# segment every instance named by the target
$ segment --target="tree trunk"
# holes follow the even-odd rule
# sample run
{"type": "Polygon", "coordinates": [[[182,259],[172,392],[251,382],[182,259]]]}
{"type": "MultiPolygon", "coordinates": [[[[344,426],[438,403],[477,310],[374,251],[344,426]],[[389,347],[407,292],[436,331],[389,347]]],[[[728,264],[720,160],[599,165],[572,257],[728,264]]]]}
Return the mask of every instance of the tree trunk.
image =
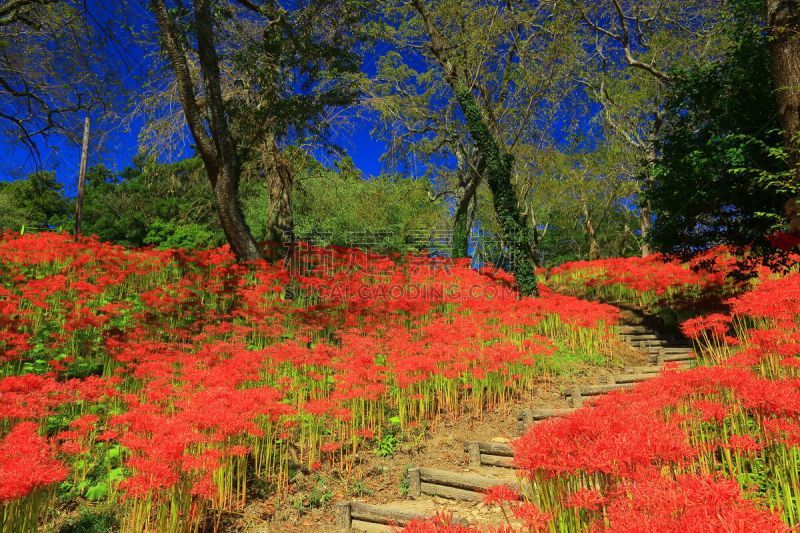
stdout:
{"type": "Polygon", "coordinates": [[[511,180],[514,159],[513,155],[504,153],[492,135],[481,114],[474,97],[468,88],[456,84],[454,89],[457,100],[466,120],[468,128],[485,164],[485,176],[493,196],[494,208],[499,220],[509,252],[511,267],[516,279],[519,292],[524,296],[538,296],[538,286],[535,274],[534,254],[529,241],[527,229],[520,212],[516,193],[511,180]]]}
{"type": "Polygon", "coordinates": [[[213,18],[211,7],[211,0],[194,0],[195,18],[197,34],[198,56],[203,77],[210,119],[209,123],[221,168],[214,186],[221,225],[233,252],[239,261],[252,261],[260,259],[262,255],[245,222],[239,205],[238,192],[241,170],[236,143],[229,127],[221,88],[219,60],[214,43],[213,18]]]}
{"type": "Polygon", "coordinates": [[[800,132],[800,0],[767,0],[767,19],[770,33],[772,37],[771,50],[773,61],[773,75],[777,91],[778,107],[781,124],[785,134],[790,163],[794,169],[796,178],[800,182],[800,143],[798,139],[800,132]]]}
{"type": "MultiPolygon", "coordinates": [[[[652,131],[649,136],[645,151],[644,188],[649,189],[654,184],[653,169],[658,159],[656,148],[657,139],[660,131],[663,124],[659,114],[656,113],[652,131]]],[[[649,240],[652,226],[652,214],[651,203],[647,198],[643,198],[643,202],[639,212],[640,217],[641,245],[641,256],[645,258],[651,255],[652,252],[649,240]]]]}
{"type": "Polygon", "coordinates": [[[585,200],[582,203],[585,230],[587,234],[588,250],[588,260],[592,261],[600,258],[600,248],[597,240],[595,227],[592,221],[591,215],[585,200]]]}
{"type": "Polygon", "coordinates": [[[238,189],[240,174],[237,169],[227,165],[223,165],[220,172],[215,181],[214,190],[218,216],[226,238],[233,252],[239,261],[254,261],[260,259],[262,255],[246,224],[238,202],[238,189]]]}
{"type": "Polygon", "coordinates": [[[454,258],[464,258],[469,256],[469,236],[472,224],[470,212],[470,207],[475,199],[478,188],[483,179],[483,174],[485,170],[484,159],[478,155],[477,170],[474,171],[469,162],[464,162],[461,169],[466,175],[465,185],[462,194],[458,199],[454,216],[453,239],[451,256],[454,258]]]}
{"type": "Polygon", "coordinates": [[[517,288],[522,296],[538,296],[538,286],[535,274],[534,254],[526,227],[525,220],[521,215],[517,199],[517,195],[512,183],[513,155],[504,152],[488,126],[475,97],[459,75],[449,56],[453,49],[448,50],[443,37],[423,0],[411,0],[411,4],[421,17],[430,39],[430,49],[443,71],[445,80],[454,92],[456,101],[465,117],[467,127],[485,167],[485,177],[492,193],[495,212],[500,222],[504,240],[508,248],[511,267],[517,282],[517,288]]]}
{"type": "Polygon", "coordinates": [[[235,141],[228,125],[220,81],[219,59],[214,45],[211,0],[193,0],[197,40],[197,53],[205,88],[206,103],[209,114],[207,127],[198,111],[196,95],[184,43],[186,39],[178,34],[178,30],[168,11],[164,0],[151,0],[151,8],[155,15],[162,41],[177,81],[179,96],[186,120],[214,191],[217,211],[223,231],[237,260],[241,262],[259,260],[262,255],[245,222],[238,201],[238,190],[241,170],[235,141]]]}
{"type": "Polygon", "coordinates": [[[281,244],[294,241],[294,224],[291,198],[293,187],[293,178],[291,166],[281,153],[274,139],[270,138],[267,143],[264,153],[264,169],[269,191],[269,216],[267,222],[266,239],[281,244]]]}
{"type": "Polygon", "coordinates": [[[90,117],[87,115],[84,122],[84,126],[79,174],[76,204],[74,232],[75,239],[81,234],[81,230],[85,189],[85,180],[87,167],[90,127],[90,117]]]}
{"type": "Polygon", "coordinates": [[[471,199],[463,195],[458,201],[454,216],[453,231],[453,236],[451,254],[452,258],[464,258],[469,256],[469,207],[471,199]]]}
{"type": "Polygon", "coordinates": [[[653,253],[648,242],[651,228],[652,227],[651,214],[651,210],[649,202],[645,202],[645,204],[640,207],[640,227],[642,243],[641,246],[641,253],[642,257],[647,257],[653,253]]]}

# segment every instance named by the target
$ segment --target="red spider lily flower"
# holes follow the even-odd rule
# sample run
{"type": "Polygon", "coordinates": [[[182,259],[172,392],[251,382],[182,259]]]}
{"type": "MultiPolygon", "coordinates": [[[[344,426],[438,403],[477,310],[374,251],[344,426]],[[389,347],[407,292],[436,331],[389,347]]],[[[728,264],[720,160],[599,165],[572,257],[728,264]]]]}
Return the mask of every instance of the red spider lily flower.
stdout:
{"type": "Polygon", "coordinates": [[[776,232],[769,235],[768,240],[773,247],[786,251],[790,251],[796,248],[800,243],[800,237],[783,232],[776,232]]]}
{"type": "MultiPolygon", "coordinates": [[[[404,533],[480,533],[481,530],[468,526],[455,523],[452,514],[439,512],[434,518],[426,520],[416,519],[408,523],[401,531],[404,533]]],[[[498,533],[502,532],[504,528],[499,528],[498,533]]]]}
{"type": "Polygon", "coordinates": [[[702,420],[707,422],[711,421],[722,422],[728,414],[728,410],[720,401],[704,400],[696,400],[691,403],[691,407],[700,411],[702,420]]]}
{"type": "Polygon", "coordinates": [[[513,507],[512,512],[523,524],[529,531],[536,532],[549,531],[552,518],[550,514],[542,512],[537,506],[529,502],[525,502],[513,507]]]}
{"type": "Polygon", "coordinates": [[[722,445],[723,448],[741,452],[757,452],[763,449],[764,445],[758,442],[750,435],[731,435],[728,439],[728,443],[722,445]]]}
{"type": "Polygon", "coordinates": [[[335,442],[329,442],[331,443],[326,443],[320,446],[320,453],[331,453],[340,450],[342,446],[341,443],[335,442]]]}
{"type": "Polygon", "coordinates": [[[583,509],[593,511],[599,511],[607,500],[598,490],[584,488],[570,494],[565,501],[565,506],[572,508],[583,509]]]}
{"type": "Polygon", "coordinates": [[[356,436],[367,440],[371,440],[375,438],[375,434],[373,430],[369,428],[364,428],[357,431],[356,432],[356,436]]]}
{"type": "Polygon", "coordinates": [[[688,338],[695,339],[704,333],[716,338],[726,338],[729,326],[733,319],[731,316],[716,313],[685,321],[681,326],[682,331],[688,338]]]}
{"type": "Polygon", "coordinates": [[[518,491],[506,485],[498,485],[486,489],[483,496],[484,503],[488,505],[502,505],[509,502],[515,502],[519,500],[520,496],[518,491]]]}
{"type": "Polygon", "coordinates": [[[53,458],[52,450],[45,439],[37,434],[37,425],[32,422],[21,422],[13,427],[9,433],[0,442],[0,503],[21,498],[36,490],[62,481],[67,477],[68,471],[62,464],[53,458]]]}

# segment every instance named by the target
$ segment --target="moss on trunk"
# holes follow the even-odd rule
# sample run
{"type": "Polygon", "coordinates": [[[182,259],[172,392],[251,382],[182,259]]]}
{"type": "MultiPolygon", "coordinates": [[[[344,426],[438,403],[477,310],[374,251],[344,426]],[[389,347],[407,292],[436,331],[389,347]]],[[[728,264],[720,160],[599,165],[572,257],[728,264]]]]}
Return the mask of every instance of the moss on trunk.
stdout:
{"type": "Polygon", "coordinates": [[[454,87],[456,98],[465,117],[469,131],[485,162],[485,176],[493,196],[493,205],[501,226],[508,249],[512,270],[515,276],[520,294],[524,296],[538,296],[538,286],[535,274],[535,265],[533,252],[524,220],[519,210],[516,193],[511,180],[514,158],[511,154],[505,153],[490,131],[471,92],[465,87],[460,85],[454,87]]]}

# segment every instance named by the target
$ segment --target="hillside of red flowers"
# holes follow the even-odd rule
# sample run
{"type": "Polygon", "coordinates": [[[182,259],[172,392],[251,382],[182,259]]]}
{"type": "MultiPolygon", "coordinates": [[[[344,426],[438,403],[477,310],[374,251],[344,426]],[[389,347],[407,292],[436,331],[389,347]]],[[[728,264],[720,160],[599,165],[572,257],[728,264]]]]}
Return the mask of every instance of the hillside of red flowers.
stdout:
{"type": "MultiPolygon", "coordinates": [[[[800,521],[800,273],[764,273],[724,303],[728,311],[685,320],[682,331],[693,340],[701,358],[697,367],[687,370],[672,369],[659,378],[599,398],[569,416],[542,422],[514,443],[515,461],[523,487],[521,494],[500,486],[487,491],[486,503],[502,506],[508,523],[498,524],[497,531],[612,531],[759,532],[796,530],[800,521]]],[[[605,290],[645,302],[666,293],[719,291],[726,281],[659,258],[608,260],[563,266],[554,273],[557,283],[578,283],[580,279],[590,280],[588,290],[605,290]]],[[[467,532],[471,529],[453,524],[445,517],[436,521],[411,524],[407,532],[467,532]]]]}
{"type": "Polygon", "coordinates": [[[371,446],[392,426],[406,427],[445,413],[478,412],[532,391],[546,375],[586,365],[605,365],[618,343],[613,333],[620,316],[617,308],[545,291],[541,299],[517,299],[507,275],[428,257],[384,257],[348,249],[304,247],[277,264],[238,265],[226,248],[202,252],[130,250],[88,239],[77,242],[62,234],[6,235],[0,236],[0,502],[3,531],[30,531],[47,522],[59,506],[74,507],[81,502],[106,502],[116,510],[122,531],[186,531],[215,528],[221,513],[239,513],[258,486],[259,495],[284,493],[294,473],[334,467],[347,476],[363,447],[371,446]]]}

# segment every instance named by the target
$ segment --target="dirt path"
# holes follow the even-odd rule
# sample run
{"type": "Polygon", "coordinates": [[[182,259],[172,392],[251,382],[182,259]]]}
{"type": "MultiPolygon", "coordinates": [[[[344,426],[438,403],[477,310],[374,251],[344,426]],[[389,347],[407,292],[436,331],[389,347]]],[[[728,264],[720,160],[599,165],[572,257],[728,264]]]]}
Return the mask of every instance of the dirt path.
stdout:
{"type": "Polygon", "coordinates": [[[282,505],[258,500],[250,505],[238,530],[257,532],[295,532],[390,531],[394,529],[376,522],[403,524],[402,516],[398,520],[397,513],[432,516],[438,513],[450,513],[474,526],[502,521],[499,509],[486,507],[481,500],[481,484],[516,483],[514,469],[494,466],[497,462],[510,462],[510,458],[487,454],[470,457],[465,451],[465,442],[481,443],[484,448],[505,450],[510,442],[521,435],[523,428],[517,421],[522,411],[565,410],[577,407],[587,398],[581,394],[595,394],[610,389],[633,386],[632,382],[657,375],[664,360],[688,361],[694,355],[690,348],[678,347],[672,339],[643,325],[629,314],[622,338],[631,349],[621,349],[619,367],[586,369],[568,378],[541,382],[532,396],[503,404],[488,412],[459,418],[439,417],[412,442],[403,442],[391,457],[381,457],[366,449],[354,470],[347,475],[329,471],[325,477],[300,478],[293,484],[299,489],[294,498],[324,496],[318,507],[301,509],[292,505],[292,496],[282,505]],[[575,397],[570,395],[577,386],[582,392],[575,397]],[[409,477],[409,469],[420,468],[409,477]],[[350,508],[352,516],[344,516],[350,508]]]}

